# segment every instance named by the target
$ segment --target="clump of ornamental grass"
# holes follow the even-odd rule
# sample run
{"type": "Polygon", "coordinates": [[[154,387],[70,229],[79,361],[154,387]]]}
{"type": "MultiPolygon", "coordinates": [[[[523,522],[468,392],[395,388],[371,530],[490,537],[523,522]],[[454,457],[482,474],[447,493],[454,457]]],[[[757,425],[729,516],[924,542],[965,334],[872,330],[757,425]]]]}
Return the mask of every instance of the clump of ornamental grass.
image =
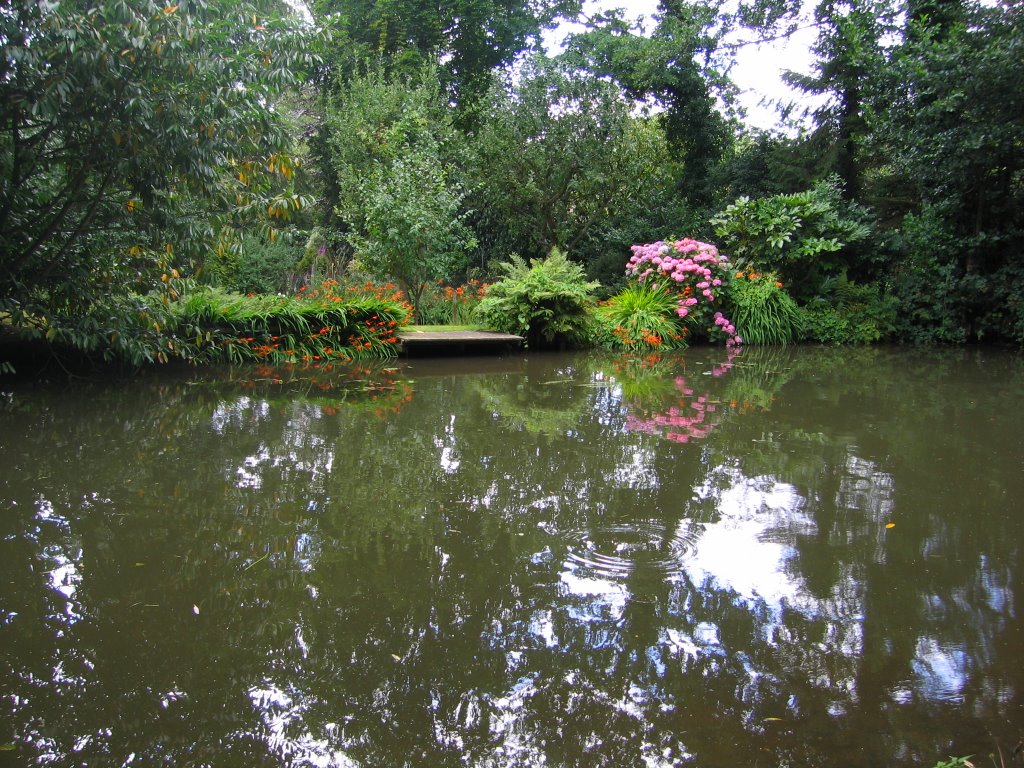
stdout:
{"type": "Polygon", "coordinates": [[[489,285],[476,279],[470,279],[463,283],[454,285],[440,281],[428,287],[421,296],[419,325],[460,326],[474,325],[472,321],[476,308],[487,293],[489,285]]]}
{"type": "Polygon", "coordinates": [[[798,338],[801,330],[801,313],[799,307],[773,273],[751,273],[738,272],[728,288],[732,319],[739,333],[748,344],[761,345],[787,345],[798,338]]]}
{"type": "Polygon", "coordinates": [[[666,281],[650,280],[642,283],[630,283],[619,293],[601,304],[596,311],[605,343],[613,348],[634,351],[661,348],[665,349],[685,346],[687,330],[678,314],[679,296],[669,288],[666,281]]]}

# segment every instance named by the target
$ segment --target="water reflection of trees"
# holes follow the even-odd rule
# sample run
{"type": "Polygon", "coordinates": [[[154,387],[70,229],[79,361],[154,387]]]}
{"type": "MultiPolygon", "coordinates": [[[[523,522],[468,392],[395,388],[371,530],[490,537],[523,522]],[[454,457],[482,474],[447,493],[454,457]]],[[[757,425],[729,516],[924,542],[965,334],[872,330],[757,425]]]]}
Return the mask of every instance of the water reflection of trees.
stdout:
{"type": "Polygon", "coordinates": [[[190,380],[98,389],[73,405],[56,397],[4,412],[3,480],[3,686],[20,752],[67,764],[142,762],[242,764],[376,765],[552,765],[912,763],[1010,738],[1008,719],[1021,712],[1019,526],[1003,518],[1021,450],[997,419],[1020,393],[1020,370],[984,368],[968,357],[948,355],[938,367],[905,352],[819,354],[790,350],[742,355],[725,377],[703,376],[717,361],[692,352],[685,373],[722,406],[704,440],[684,445],[626,429],[629,406],[652,409],[679,391],[642,393],[600,359],[533,357],[512,373],[416,379],[414,400],[393,412],[346,388],[344,399],[260,382],[245,393],[190,380]],[[669,533],[687,525],[695,544],[668,574],[654,552],[615,575],[573,560],[571,532],[617,529],[655,518],[669,533]],[[548,430],[515,410],[537,405],[567,416],[548,430]],[[970,509],[968,524],[948,514],[952,497],[970,509]]]}

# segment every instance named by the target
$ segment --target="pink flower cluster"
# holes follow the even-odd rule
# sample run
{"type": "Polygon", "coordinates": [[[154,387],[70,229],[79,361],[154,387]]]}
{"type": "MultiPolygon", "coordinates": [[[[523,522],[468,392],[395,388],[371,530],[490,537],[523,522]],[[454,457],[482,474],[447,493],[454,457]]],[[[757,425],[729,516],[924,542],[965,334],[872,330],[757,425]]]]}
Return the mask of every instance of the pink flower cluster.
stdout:
{"type": "MultiPolygon", "coordinates": [[[[653,273],[668,278],[680,294],[677,312],[680,318],[686,318],[695,312],[701,297],[708,305],[715,301],[715,289],[721,286],[723,282],[716,272],[725,275],[729,266],[726,258],[720,255],[716,246],[689,238],[685,238],[675,241],[660,241],[630,247],[633,254],[627,263],[626,273],[636,277],[641,282],[653,273]]],[[[734,325],[719,312],[715,312],[715,327],[722,330],[727,336],[727,347],[742,344],[742,339],[736,334],[734,325]]]]}

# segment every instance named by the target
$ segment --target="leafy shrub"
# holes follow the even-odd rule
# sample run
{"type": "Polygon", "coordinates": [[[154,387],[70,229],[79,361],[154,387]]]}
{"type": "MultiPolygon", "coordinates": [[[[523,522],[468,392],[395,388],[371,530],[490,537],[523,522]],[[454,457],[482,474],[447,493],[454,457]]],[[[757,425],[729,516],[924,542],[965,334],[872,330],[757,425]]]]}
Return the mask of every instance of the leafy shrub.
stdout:
{"type": "Polygon", "coordinates": [[[739,334],[747,344],[764,345],[787,345],[800,336],[801,320],[800,309],[773,273],[759,274],[754,272],[746,273],[740,272],[728,285],[728,297],[731,304],[731,316],[739,334]]]}
{"type": "Polygon", "coordinates": [[[801,310],[805,339],[827,344],[850,345],[869,344],[891,336],[895,329],[896,309],[897,303],[893,298],[885,295],[877,284],[858,284],[846,279],[844,274],[827,281],[823,286],[821,295],[806,304],[801,310]]]}
{"type": "Polygon", "coordinates": [[[525,336],[529,347],[578,346],[590,340],[593,330],[594,293],[600,283],[587,281],[583,267],[571,262],[559,249],[553,249],[547,258],[531,260],[529,265],[519,256],[513,255],[508,262],[500,266],[506,277],[492,284],[477,308],[475,315],[479,322],[498,330],[525,336]]]}
{"type": "Polygon", "coordinates": [[[287,290],[290,276],[296,269],[303,256],[303,247],[279,240],[269,241],[250,236],[242,239],[237,249],[227,251],[210,261],[210,268],[219,287],[226,291],[244,294],[273,294],[287,290]]]}
{"type": "Polygon", "coordinates": [[[966,341],[966,311],[963,286],[956,272],[962,241],[955,236],[949,224],[941,220],[941,213],[926,207],[921,213],[907,215],[891,242],[892,250],[902,254],[893,273],[890,290],[900,309],[894,320],[894,333],[899,340],[917,344],[957,344],[966,341]]]}
{"type": "Polygon", "coordinates": [[[712,219],[721,247],[739,266],[779,272],[795,299],[802,302],[814,296],[823,281],[850,266],[842,251],[848,246],[864,241],[871,233],[866,211],[842,200],[838,180],[834,178],[820,182],[806,192],[753,199],[741,197],[712,219]]]}
{"type": "Polygon", "coordinates": [[[687,330],[677,313],[679,296],[669,288],[666,280],[658,281],[651,280],[643,283],[630,283],[619,293],[600,305],[596,313],[604,343],[614,348],[630,350],[639,350],[655,348],[670,348],[684,346],[687,330]]]}

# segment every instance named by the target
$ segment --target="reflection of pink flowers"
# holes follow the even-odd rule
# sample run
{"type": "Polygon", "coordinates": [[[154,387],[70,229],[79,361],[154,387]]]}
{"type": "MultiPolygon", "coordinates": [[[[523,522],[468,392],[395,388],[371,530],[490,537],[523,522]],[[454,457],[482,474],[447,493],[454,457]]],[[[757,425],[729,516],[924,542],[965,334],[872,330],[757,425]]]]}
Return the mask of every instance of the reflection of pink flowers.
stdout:
{"type": "MultiPolygon", "coordinates": [[[[685,443],[692,439],[702,439],[708,436],[715,425],[707,422],[710,409],[705,409],[703,402],[691,403],[690,413],[677,406],[670,407],[667,411],[645,418],[631,414],[627,415],[626,430],[660,435],[675,441],[685,443]]],[[[701,401],[705,400],[706,396],[697,399],[701,401]]]]}
{"type": "MultiPolygon", "coordinates": [[[[629,431],[662,436],[679,444],[706,438],[717,425],[721,417],[717,401],[713,400],[708,392],[695,396],[693,388],[689,386],[685,376],[675,376],[674,383],[677,394],[677,401],[666,409],[652,413],[638,409],[627,414],[625,428],[629,431]]],[[[713,377],[719,378],[729,372],[734,366],[734,359],[739,351],[734,345],[728,348],[726,359],[712,368],[710,372],[713,377]]]]}

